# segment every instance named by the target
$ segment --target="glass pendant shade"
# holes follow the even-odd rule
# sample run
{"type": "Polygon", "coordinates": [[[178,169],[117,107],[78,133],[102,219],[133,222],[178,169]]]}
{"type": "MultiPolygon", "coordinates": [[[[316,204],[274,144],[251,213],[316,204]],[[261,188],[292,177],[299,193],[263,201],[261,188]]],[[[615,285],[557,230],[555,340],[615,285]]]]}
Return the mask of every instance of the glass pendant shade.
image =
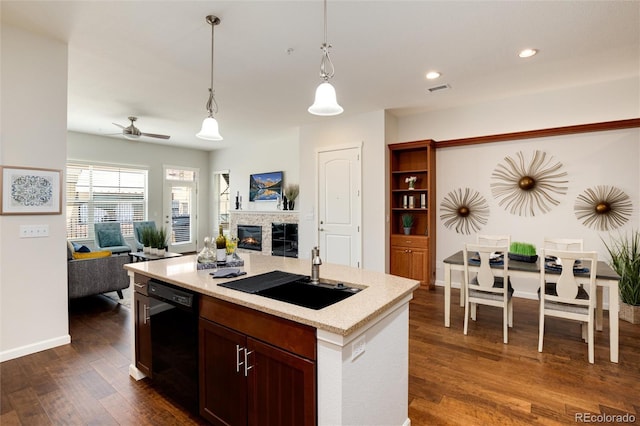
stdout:
{"type": "Polygon", "coordinates": [[[326,82],[321,83],[316,90],[315,99],[314,103],[308,108],[308,112],[315,115],[324,116],[331,116],[341,114],[344,110],[337,102],[335,89],[331,84],[325,81],[326,82]]]}
{"type": "Polygon", "coordinates": [[[212,117],[207,117],[203,122],[202,127],[200,131],[196,136],[201,139],[217,141],[223,140],[223,137],[220,135],[218,123],[216,119],[212,117]]]}

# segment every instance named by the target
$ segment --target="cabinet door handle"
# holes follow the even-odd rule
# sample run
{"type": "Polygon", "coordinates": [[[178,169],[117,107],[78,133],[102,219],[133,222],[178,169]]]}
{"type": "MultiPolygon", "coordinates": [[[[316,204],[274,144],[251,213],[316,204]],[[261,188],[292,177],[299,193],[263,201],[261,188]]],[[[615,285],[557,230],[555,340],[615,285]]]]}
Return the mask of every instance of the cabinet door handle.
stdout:
{"type": "Polygon", "coordinates": [[[142,288],[140,289],[144,288],[144,284],[140,283],[136,283],[138,282],[134,283],[135,287],[138,288],[142,288]]]}
{"type": "MultiPolygon", "coordinates": [[[[240,372],[240,368],[244,363],[240,358],[240,352],[241,352],[245,349],[239,346],[241,345],[236,345],[236,372],[238,373],[240,372]]],[[[246,360],[246,350],[245,352],[245,362],[246,360]]]]}
{"type": "Polygon", "coordinates": [[[150,322],[150,306],[143,304],[143,323],[146,324],[149,322],[150,322]]]}
{"type": "Polygon", "coordinates": [[[248,357],[250,354],[254,353],[254,351],[248,351],[246,348],[244,351],[244,376],[247,377],[248,377],[248,371],[253,368],[253,365],[249,366],[249,362],[248,357]]]}

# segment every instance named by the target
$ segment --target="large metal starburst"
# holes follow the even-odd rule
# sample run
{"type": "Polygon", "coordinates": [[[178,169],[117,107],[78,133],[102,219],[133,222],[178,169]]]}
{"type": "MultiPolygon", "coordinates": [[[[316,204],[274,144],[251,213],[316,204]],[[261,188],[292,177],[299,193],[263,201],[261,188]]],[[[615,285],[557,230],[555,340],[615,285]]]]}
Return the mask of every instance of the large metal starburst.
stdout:
{"type": "Polygon", "coordinates": [[[625,192],[618,188],[610,186],[603,185],[587,189],[577,197],[574,207],[575,215],[585,226],[602,231],[612,230],[621,226],[627,222],[633,210],[630,198],[625,192]]]}
{"type": "Polygon", "coordinates": [[[492,193],[495,198],[500,200],[499,204],[512,214],[517,214],[521,216],[535,216],[536,212],[546,213],[554,206],[559,205],[559,200],[555,198],[553,194],[566,194],[567,186],[559,186],[567,183],[567,180],[560,180],[568,173],[560,171],[562,165],[544,152],[536,150],[531,161],[526,161],[523,153],[518,151],[516,160],[508,156],[504,158],[505,164],[499,164],[491,175],[494,181],[491,185],[492,193]]]}
{"type": "Polygon", "coordinates": [[[457,233],[470,234],[472,231],[477,232],[481,227],[487,223],[489,212],[489,207],[484,197],[478,192],[469,188],[459,189],[449,192],[440,205],[442,213],[440,217],[446,227],[450,229],[454,226],[457,233]]]}

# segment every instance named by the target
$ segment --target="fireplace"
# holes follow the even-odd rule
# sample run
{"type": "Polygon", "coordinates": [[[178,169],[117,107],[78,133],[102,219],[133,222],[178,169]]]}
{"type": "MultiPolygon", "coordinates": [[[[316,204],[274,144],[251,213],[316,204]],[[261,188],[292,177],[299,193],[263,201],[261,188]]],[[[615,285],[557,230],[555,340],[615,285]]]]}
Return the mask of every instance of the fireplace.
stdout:
{"type": "Polygon", "coordinates": [[[253,225],[242,225],[238,224],[237,227],[238,243],[237,247],[249,250],[262,251],[262,227],[253,225]]]}

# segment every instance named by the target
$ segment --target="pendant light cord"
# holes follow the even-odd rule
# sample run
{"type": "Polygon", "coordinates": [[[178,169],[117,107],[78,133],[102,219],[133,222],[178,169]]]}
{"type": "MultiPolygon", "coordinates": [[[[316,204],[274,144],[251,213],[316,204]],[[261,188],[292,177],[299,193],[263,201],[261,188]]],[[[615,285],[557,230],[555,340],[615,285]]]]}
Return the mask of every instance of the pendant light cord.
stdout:
{"type": "Polygon", "coordinates": [[[320,76],[325,82],[334,76],[335,72],[334,66],[329,56],[329,50],[331,46],[327,41],[327,0],[324,0],[324,42],[321,47],[323,54],[321,61],[320,70],[320,76]]]}
{"type": "Polygon", "coordinates": [[[209,97],[206,106],[206,108],[209,114],[209,117],[213,117],[213,113],[218,113],[218,106],[216,102],[214,97],[215,93],[213,84],[214,78],[214,39],[214,29],[217,22],[213,19],[207,19],[207,20],[211,26],[212,31],[211,42],[211,76],[209,92],[209,97]]]}

